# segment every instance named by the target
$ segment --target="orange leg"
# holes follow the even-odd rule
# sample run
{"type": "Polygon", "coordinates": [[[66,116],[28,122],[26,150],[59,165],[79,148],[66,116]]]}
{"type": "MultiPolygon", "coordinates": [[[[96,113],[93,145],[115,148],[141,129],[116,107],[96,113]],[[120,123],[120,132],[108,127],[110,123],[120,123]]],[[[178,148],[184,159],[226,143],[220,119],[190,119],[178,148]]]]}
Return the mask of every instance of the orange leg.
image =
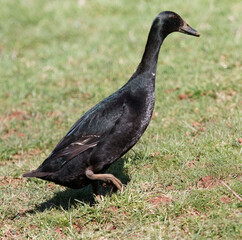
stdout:
{"type": "Polygon", "coordinates": [[[95,174],[91,169],[87,168],[86,173],[87,178],[91,179],[92,180],[101,180],[107,182],[107,181],[111,181],[113,184],[113,185],[117,187],[117,189],[121,191],[123,186],[122,182],[117,178],[115,177],[111,174],[95,174]]]}

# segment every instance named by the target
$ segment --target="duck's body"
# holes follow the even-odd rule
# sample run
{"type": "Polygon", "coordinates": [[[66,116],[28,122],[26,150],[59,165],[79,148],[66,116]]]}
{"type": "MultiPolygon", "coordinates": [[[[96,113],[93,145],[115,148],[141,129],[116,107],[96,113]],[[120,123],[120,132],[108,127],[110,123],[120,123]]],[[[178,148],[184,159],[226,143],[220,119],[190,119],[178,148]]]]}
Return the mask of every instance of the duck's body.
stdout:
{"type": "Polygon", "coordinates": [[[197,32],[191,28],[176,14],[172,12],[162,12],[157,16],[152,25],[143,57],[136,71],[130,79],[124,86],[114,93],[100,102],[81,117],[72,127],[66,135],[58,144],[48,158],[42,163],[38,169],[23,175],[26,177],[35,177],[55,182],[55,183],[72,188],[81,188],[96,180],[112,181],[115,186],[120,190],[122,185],[120,181],[111,174],[103,174],[108,167],[116,160],[122,156],[137,143],[147,127],[150,121],[154,107],[155,99],[155,80],[157,63],[160,47],[163,41],[168,34],[174,31],[182,31],[188,34],[198,36],[197,32]]]}
{"type": "Polygon", "coordinates": [[[88,167],[92,166],[93,172],[96,173],[104,172],[113,162],[125,154],[139,139],[149,124],[154,106],[155,98],[154,85],[155,75],[150,77],[150,85],[141,87],[141,83],[144,78],[136,78],[136,81],[131,81],[122,88],[99,103],[82,116],[73,126],[66,135],[59,143],[51,154],[36,171],[30,172],[34,177],[38,177],[47,180],[52,181],[58,184],[72,188],[80,188],[92,182],[86,177],[85,172],[88,167]]]}

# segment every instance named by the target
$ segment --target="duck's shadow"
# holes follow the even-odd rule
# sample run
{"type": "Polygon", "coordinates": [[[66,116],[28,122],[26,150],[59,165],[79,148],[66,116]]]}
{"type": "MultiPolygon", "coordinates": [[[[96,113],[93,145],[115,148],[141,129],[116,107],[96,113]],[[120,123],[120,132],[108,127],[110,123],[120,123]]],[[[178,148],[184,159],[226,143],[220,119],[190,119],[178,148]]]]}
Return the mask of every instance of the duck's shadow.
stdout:
{"type": "MultiPolygon", "coordinates": [[[[63,191],[59,192],[52,198],[40,204],[36,205],[34,209],[28,211],[24,213],[27,213],[43,212],[46,210],[54,208],[67,210],[71,207],[81,203],[87,204],[91,206],[95,203],[95,199],[94,198],[92,189],[90,185],[86,187],[81,189],[75,190],[71,189],[67,189],[63,191]]],[[[126,185],[130,180],[126,172],[125,173],[124,165],[127,159],[126,158],[122,158],[114,163],[108,170],[107,172],[111,173],[119,179],[120,179],[122,183],[126,185]]],[[[101,193],[103,195],[109,194],[113,191],[110,191],[110,187],[105,188],[105,189],[100,187],[101,193]]]]}

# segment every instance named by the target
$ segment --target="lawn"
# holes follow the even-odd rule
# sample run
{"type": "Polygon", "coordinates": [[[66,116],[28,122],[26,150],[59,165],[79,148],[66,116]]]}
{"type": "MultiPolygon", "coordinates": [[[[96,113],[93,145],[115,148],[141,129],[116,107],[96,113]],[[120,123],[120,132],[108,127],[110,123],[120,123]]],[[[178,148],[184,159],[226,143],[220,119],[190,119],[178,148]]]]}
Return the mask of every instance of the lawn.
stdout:
{"type": "Polygon", "coordinates": [[[241,113],[242,68],[241,55],[242,50],[241,39],[242,32],[241,21],[242,4],[240,0],[229,1],[225,0],[169,1],[91,0],[61,1],[2,0],[0,10],[0,194],[0,239],[207,239],[239,239],[241,235],[241,202],[223,183],[227,185],[241,196],[241,148],[242,144],[241,113]],[[150,125],[138,144],[121,159],[111,166],[108,171],[118,177],[127,185],[124,192],[111,193],[109,189],[102,189],[107,193],[98,203],[93,195],[90,186],[79,190],[71,190],[42,180],[21,178],[22,174],[39,166],[77,119],[95,104],[122,86],[134,72],[141,58],[151,23],[156,15],[163,10],[172,10],[178,13],[193,27],[201,33],[201,38],[196,38],[178,33],[171,34],[164,42],[159,57],[156,81],[156,101],[154,113],[150,125]]]}

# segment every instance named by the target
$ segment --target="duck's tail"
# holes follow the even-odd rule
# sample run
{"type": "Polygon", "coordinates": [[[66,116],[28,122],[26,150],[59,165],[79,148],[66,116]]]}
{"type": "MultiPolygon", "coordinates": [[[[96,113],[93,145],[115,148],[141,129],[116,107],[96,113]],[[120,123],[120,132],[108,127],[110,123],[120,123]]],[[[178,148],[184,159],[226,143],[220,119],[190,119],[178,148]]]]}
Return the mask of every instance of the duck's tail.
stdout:
{"type": "Polygon", "coordinates": [[[34,170],[29,172],[22,175],[24,177],[31,177],[42,178],[47,176],[51,173],[47,172],[41,172],[37,169],[38,170],[34,170]]]}

